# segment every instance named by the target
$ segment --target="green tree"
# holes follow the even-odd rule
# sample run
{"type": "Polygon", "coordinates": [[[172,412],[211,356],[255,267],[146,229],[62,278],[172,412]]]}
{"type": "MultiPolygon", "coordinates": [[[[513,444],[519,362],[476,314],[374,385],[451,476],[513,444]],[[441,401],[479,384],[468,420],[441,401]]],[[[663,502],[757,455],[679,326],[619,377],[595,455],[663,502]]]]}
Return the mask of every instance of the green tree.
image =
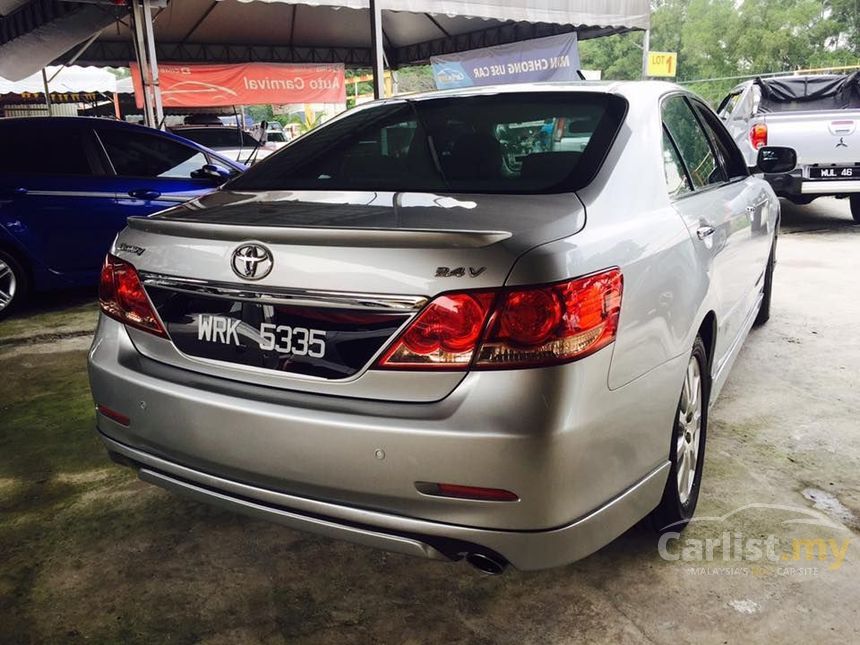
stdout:
{"type": "Polygon", "coordinates": [[[860,58],[860,0],[832,0],[826,4],[831,12],[831,17],[841,27],[841,31],[838,45],[854,55],[856,58],[860,58]]]}
{"type": "Polygon", "coordinates": [[[396,71],[396,75],[399,93],[408,93],[426,91],[435,89],[435,81],[433,75],[431,65],[420,65],[400,68],[396,71]]]}
{"type": "Polygon", "coordinates": [[[641,78],[642,62],[642,45],[643,37],[642,33],[629,33],[625,34],[603,37],[580,41],[579,49],[582,68],[589,69],[601,70],[603,78],[609,79],[626,80],[641,78]]]}
{"type": "MultiPolygon", "coordinates": [[[[650,49],[656,51],[674,51],[678,53],[678,82],[727,77],[745,76],[802,69],[860,64],[860,0],[689,0],[652,0],[650,49]]],[[[601,69],[605,78],[624,79],[639,78],[641,74],[641,33],[628,34],[585,41],[579,45],[583,67],[601,69]]],[[[720,99],[738,80],[728,79],[694,83],[689,86],[711,101],[720,99]]]]}

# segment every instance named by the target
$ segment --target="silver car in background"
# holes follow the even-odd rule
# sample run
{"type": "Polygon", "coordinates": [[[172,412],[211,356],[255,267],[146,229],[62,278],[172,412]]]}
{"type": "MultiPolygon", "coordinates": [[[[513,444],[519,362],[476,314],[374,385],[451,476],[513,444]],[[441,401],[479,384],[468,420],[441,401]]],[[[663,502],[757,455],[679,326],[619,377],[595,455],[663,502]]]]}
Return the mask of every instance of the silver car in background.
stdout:
{"type": "MultiPolygon", "coordinates": [[[[210,195],[148,218],[132,218],[106,259],[100,289],[102,316],[88,360],[100,436],[114,460],[137,469],[141,479],[193,498],[300,529],[403,553],[444,560],[464,558],[484,572],[553,567],[587,556],[649,514],[658,529],[680,530],[693,515],[700,488],[709,406],[713,403],[752,324],[767,320],[780,206],[768,183],[753,176],[721,122],[698,98],[669,83],[544,84],[431,93],[370,103],[334,119],[210,195]],[[583,142],[578,151],[563,143],[574,136],[583,142]]],[[[760,155],[762,167],[789,169],[791,150],[767,148],[760,155]]]]}

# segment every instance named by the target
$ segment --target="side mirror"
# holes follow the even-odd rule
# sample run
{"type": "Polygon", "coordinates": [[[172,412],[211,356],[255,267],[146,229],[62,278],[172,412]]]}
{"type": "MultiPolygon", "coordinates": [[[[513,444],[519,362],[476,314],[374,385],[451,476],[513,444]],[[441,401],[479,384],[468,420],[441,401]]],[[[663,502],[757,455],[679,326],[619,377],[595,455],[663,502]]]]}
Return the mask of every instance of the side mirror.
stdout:
{"type": "Polygon", "coordinates": [[[765,173],[786,173],[794,170],[797,164],[797,156],[795,150],[789,147],[771,146],[766,146],[758,149],[757,164],[757,169],[765,173]]]}
{"type": "Polygon", "coordinates": [[[226,181],[231,177],[232,173],[226,169],[213,164],[205,164],[199,169],[191,172],[191,177],[194,179],[207,179],[212,181],[217,184],[220,184],[226,181]]]}

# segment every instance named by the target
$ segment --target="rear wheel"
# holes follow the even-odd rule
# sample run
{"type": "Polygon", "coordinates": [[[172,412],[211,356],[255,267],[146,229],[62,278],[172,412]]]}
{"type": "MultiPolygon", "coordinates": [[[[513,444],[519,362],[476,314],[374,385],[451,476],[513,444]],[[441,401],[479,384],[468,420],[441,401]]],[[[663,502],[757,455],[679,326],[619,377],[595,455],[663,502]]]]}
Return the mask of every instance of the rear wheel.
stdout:
{"type": "Polygon", "coordinates": [[[650,515],[651,524],[659,531],[681,531],[693,516],[698,499],[701,479],[706,437],[710,384],[705,346],[701,338],[697,336],[687,367],[677,410],[670,448],[670,473],[660,502],[650,515]]]}
{"type": "Polygon", "coordinates": [[[19,303],[27,289],[27,276],[21,264],[11,255],[0,249],[0,320],[12,312],[19,303]]]}
{"type": "Polygon", "coordinates": [[[777,238],[775,234],[773,241],[772,246],[765,270],[764,276],[763,297],[759,311],[753,324],[759,326],[765,323],[769,320],[772,295],[773,276],[776,259],[776,250],[777,238]]]}
{"type": "Polygon", "coordinates": [[[852,216],[855,222],[856,223],[860,224],[860,194],[854,194],[849,197],[850,208],[852,216]]]}

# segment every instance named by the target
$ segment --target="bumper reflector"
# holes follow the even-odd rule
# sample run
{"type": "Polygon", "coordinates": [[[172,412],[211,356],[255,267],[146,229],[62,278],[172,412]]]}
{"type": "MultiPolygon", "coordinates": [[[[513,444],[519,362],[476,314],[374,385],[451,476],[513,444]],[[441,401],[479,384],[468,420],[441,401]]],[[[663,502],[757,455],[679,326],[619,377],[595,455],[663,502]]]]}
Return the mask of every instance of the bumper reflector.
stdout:
{"type": "Polygon", "coordinates": [[[130,423],[130,418],[101,404],[97,404],[97,412],[123,426],[129,427],[130,423]]]}
{"type": "Polygon", "coordinates": [[[463,485],[443,483],[416,482],[416,488],[423,494],[445,497],[486,501],[501,501],[510,502],[519,501],[519,497],[516,493],[502,489],[469,486],[463,485]]]}

